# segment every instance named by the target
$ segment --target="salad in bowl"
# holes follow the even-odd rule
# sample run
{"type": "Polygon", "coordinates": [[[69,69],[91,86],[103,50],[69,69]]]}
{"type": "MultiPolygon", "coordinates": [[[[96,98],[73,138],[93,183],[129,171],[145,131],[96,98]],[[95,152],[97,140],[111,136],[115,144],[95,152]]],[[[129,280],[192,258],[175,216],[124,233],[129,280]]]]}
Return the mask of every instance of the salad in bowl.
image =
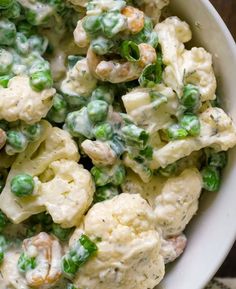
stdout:
{"type": "Polygon", "coordinates": [[[22,0],[5,0],[0,2],[0,244],[0,289],[41,289],[45,288],[90,289],[120,288],[125,289],[152,289],[162,281],[169,263],[173,262],[184,252],[187,242],[184,230],[198,210],[200,196],[203,191],[217,192],[221,184],[222,172],[227,164],[227,151],[236,145],[236,128],[230,116],[222,109],[220,100],[216,93],[217,83],[213,67],[212,55],[202,47],[191,47],[188,43],[192,38],[191,28],[187,23],[171,13],[168,8],[169,0],[124,1],[120,0],[52,0],[48,1],[22,0]]]}

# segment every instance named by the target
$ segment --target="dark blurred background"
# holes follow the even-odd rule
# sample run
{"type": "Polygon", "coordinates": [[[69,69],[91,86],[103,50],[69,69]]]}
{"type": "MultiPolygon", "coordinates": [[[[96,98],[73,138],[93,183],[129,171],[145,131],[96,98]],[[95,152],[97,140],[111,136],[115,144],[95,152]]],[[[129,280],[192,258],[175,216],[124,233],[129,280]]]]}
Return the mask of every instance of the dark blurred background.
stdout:
{"type": "MultiPolygon", "coordinates": [[[[215,7],[227,25],[233,36],[236,41],[236,0],[210,0],[210,1],[215,7]]],[[[236,242],[229,255],[224,263],[216,275],[219,277],[236,277],[236,242]]]]}

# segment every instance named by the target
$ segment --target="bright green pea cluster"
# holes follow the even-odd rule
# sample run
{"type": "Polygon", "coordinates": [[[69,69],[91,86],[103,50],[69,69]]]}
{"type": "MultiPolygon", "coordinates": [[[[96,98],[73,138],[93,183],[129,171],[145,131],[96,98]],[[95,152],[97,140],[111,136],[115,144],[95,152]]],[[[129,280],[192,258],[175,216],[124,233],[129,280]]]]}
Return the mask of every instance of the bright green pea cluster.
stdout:
{"type": "Polygon", "coordinates": [[[214,192],[219,190],[221,181],[219,170],[215,167],[211,166],[206,166],[201,172],[203,180],[203,188],[207,190],[207,191],[211,191],[214,192]]]}
{"type": "Polygon", "coordinates": [[[217,152],[212,149],[208,148],[206,150],[205,148],[206,162],[206,166],[201,170],[203,181],[203,188],[207,190],[208,191],[212,191],[214,192],[219,190],[221,182],[221,173],[227,164],[227,153],[223,151],[221,152],[217,152]]]}
{"type": "Polygon", "coordinates": [[[26,253],[22,253],[19,258],[17,266],[20,273],[26,273],[26,272],[36,268],[37,264],[36,262],[36,258],[34,257],[29,257],[26,253]]]}
{"type": "Polygon", "coordinates": [[[35,62],[30,69],[29,73],[30,77],[30,83],[34,90],[35,89],[37,91],[41,91],[48,88],[51,88],[53,84],[53,81],[51,72],[49,64],[47,61],[37,61],[39,62],[35,62]]]}
{"type": "Polygon", "coordinates": [[[112,139],[113,135],[114,132],[111,124],[107,123],[103,123],[94,127],[93,132],[94,135],[97,140],[105,141],[110,140],[112,139]]]}
{"type": "Polygon", "coordinates": [[[18,197],[24,197],[32,195],[33,191],[34,191],[35,183],[32,177],[33,176],[31,176],[27,174],[18,174],[20,175],[16,175],[11,181],[11,192],[18,197]]]}
{"type": "Polygon", "coordinates": [[[70,250],[62,259],[62,268],[63,272],[66,277],[73,278],[83,264],[85,264],[98,250],[98,248],[94,242],[90,240],[88,236],[84,235],[82,235],[78,241],[76,243],[70,250]]]}
{"type": "Polygon", "coordinates": [[[26,124],[22,122],[19,126],[11,128],[6,128],[3,130],[7,131],[7,138],[6,153],[10,155],[14,155],[14,154],[23,152],[26,148],[28,146],[29,142],[33,142],[38,140],[40,137],[42,133],[42,124],[38,123],[31,125],[26,124]]]}
{"type": "Polygon", "coordinates": [[[112,167],[94,167],[91,169],[91,173],[94,179],[96,186],[104,186],[108,184],[113,184],[111,185],[117,186],[121,185],[124,181],[126,175],[126,171],[123,165],[119,164],[117,164],[112,167]]]}
{"type": "Polygon", "coordinates": [[[107,117],[108,113],[108,107],[109,109],[107,102],[106,102],[102,100],[94,100],[89,103],[87,107],[88,116],[91,122],[96,123],[104,121],[107,117]]]}
{"type": "Polygon", "coordinates": [[[201,100],[200,98],[201,96],[198,88],[195,86],[191,84],[188,84],[184,86],[183,93],[181,100],[181,103],[186,111],[191,112],[195,112],[199,109],[201,104],[201,100]]]}
{"type": "Polygon", "coordinates": [[[112,38],[113,37],[120,32],[125,28],[125,17],[117,11],[113,11],[115,12],[109,12],[98,15],[86,16],[83,22],[83,27],[88,34],[94,37],[99,34],[104,36],[108,38],[112,38]]]}
{"type": "Polygon", "coordinates": [[[179,123],[171,125],[166,131],[168,139],[171,140],[179,140],[184,139],[189,136],[195,137],[199,135],[201,127],[199,119],[197,116],[191,113],[187,113],[183,115],[182,115],[179,120],[179,123]]]}

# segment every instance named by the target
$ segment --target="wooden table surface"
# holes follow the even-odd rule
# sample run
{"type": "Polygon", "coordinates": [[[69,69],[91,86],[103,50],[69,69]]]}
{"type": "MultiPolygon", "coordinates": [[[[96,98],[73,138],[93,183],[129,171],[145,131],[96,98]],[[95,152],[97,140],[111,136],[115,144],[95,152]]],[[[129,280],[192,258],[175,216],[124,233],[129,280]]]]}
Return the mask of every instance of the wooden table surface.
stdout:
{"type": "MultiPolygon", "coordinates": [[[[215,7],[227,25],[233,36],[236,41],[236,0],[210,0],[211,2],[215,7]]],[[[218,272],[217,271],[217,276],[226,277],[236,277],[236,242],[235,244],[226,260],[218,272]]]]}
{"type": "Polygon", "coordinates": [[[236,41],[236,0],[210,0],[210,1],[215,7],[218,11],[221,16],[227,25],[235,39],[236,41]]]}

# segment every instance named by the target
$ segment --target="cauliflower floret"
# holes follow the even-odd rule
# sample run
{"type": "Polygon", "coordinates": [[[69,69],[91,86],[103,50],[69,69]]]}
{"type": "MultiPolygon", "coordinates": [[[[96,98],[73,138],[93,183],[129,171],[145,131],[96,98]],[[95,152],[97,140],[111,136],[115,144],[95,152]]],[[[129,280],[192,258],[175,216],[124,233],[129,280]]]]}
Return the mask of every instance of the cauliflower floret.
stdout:
{"type": "Polygon", "coordinates": [[[124,183],[122,185],[122,192],[125,193],[136,194],[140,194],[144,199],[148,201],[152,208],[155,208],[155,201],[156,197],[160,194],[164,184],[166,182],[166,178],[159,176],[153,176],[149,182],[148,183],[144,183],[139,176],[132,171],[128,169],[124,183]]]}
{"type": "Polygon", "coordinates": [[[15,76],[9,81],[8,88],[4,88],[0,87],[0,119],[4,119],[10,122],[20,120],[22,120],[30,124],[38,122],[44,117],[46,116],[52,105],[53,96],[56,92],[54,88],[46,89],[40,92],[37,92],[32,89],[30,85],[29,78],[26,76],[15,76]]]}
{"type": "Polygon", "coordinates": [[[152,210],[149,206],[147,202],[138,195],[122,194],[110,200],[100,203],[92,207],[86,216],[82,227],[76,230],[70,241],[71,245],[84,233],[93,239],[100,238],[102,241],[97,243],[98,249],[97,255],[82,266],[74,280],[75,285],[80,287],[93,289],[97,288],[101,289],[114,288],[142,289],[153,288],[160,282],[164,275],[164,262],[163,258],[160,254],[160,240],[159,235],[155,230],[155,218],[152,210]]]}
{"type": "Polygon", "coordinates": [[[78,95],[86,97],[88,97],[96,87],[97,81],[90,73],[86,58],[83,59],[78,61],[74,67],[70,70],[67,73],[66,79],[62,81],[61,87],[61,91],[66,94],[71,95],[78,95]]]}
{"type": "Polygon", "coordinates": [[[148,16],[155,22],[153,23],[158,23],[161,15],[161,11],[165,6],[169,5],[170,0],[142,0],[138,2],[137,5],[141,6],[142,10],[146,13],[144,14],[148,16]]]}
{"type": "Polygon", "coordinates": [[[198,201],[202,188],[202,178],[200,173],[197,169],[193,168],[191,169],[186,169],[180,176],[171,178],[167,180],[162,189],[160,195],[156,198],[155,202],[156,204],[155,211],[157,218],[157,228],[161,228],[164,237],[176,236],[180,234],[185,228],[196,212],[198,208],[198,201]]]}
{"type": "Polygon", "coordinates": [[[186,50],[183,43],[188,42],[192,37],[191,31],[188,24],[182,21],[177,17],[169,17],[164,21],[156,25],[155,29],[158,34],[159,40],[162,48],[163,56],[163,61],[166,66],[163,75],[164,83],[178,93],[181,98],[183,87],[187,82],[195,85],[198,87],[201,94],[201,98],[202,102],[215,99],[216,81],[212,65],[212,56],[202,48],[197,48],[195,47],[190,50],[186,50]]]}
{"type": "Polygon", "coordinates": [[[231,119],[222,109],[214,107],[214,108],[211,107],[199,115],[199,118],[201,126],[200,135],[196,137],[189,137],[185,139],[181,140],[171,141],[160,149],[155,149],[154,151],[152,164],[151,165],[152,169],[156,169],[160,167],[165,167],[170,164],[182,158],[191,154],[192,152],[201,150],[202,148],[209,147],[213,148],[218,151],[225,151],[235,146],[236,144],[236,129],[231,119]]]}
{"type": "Polygon", "coordinates": [[[166,239],[162,239],[161,250],[161,254],[164,258],[165,264],[172,262],[178,258],[183,252],[185,248],[187,243],[187,239],[185,235],[184,234],[180,234],[180,235],[166,239]]]}
{"type": "Polygon", "coordinates": [[[31,215],[36,214],[45,210],[45,207],[40,196],[40,191],[41,183],[40,178],[45,172],[50,164],[54,161],[64,159],[72,160],[77,162],[79,159],[78,149],[68,132],[62,130],[56,127],[52,128],[50,124],[46,121],[42,121],[42,134],[39,140],[30,144],[29,145],[26,150],[18,155],[10,170],[4,189],[0,196],[0,208],[8,217],[13,223],[19,223],[26,219],[31,215]],[[20,198],[11,193],[11,188],[10,184],[13,177],[22,173],[28,173],[33,177],[36,185],[33,195],[28,197],[20,198]]]}
{"type": "Polygon", "coordinates": [[[74,161],[60,160],[61,161],[56,161],[50,164],[48,168],[54,176],[52,179],[47,182],[41,184],[42,203],[44,204],[47,210],[52,217],[53,221],[60,224],[64,227],[72,227],[79,224],[79,221],[91,204],[93,200],[93,196],[95,189],[91,174],[80,165],[74,161]]]}
{"type": "Polygon", "coordinates": [[[20,273],[18,270],[17,265],[20,256],[20,252],[17,252],[17,250],[12,250],[6,253],[5,252],[5,256],[4,261],[0,268],[1,272],[0,277],[0,288],[22,289],[29,289],[29,288],[25,279],[20,273]]]}
{"type": "Polygon", "coordinates": [[[108,143],[99,141],[84,140],[86,141],[82,142],[81,146],[84,151],[91,159],[94,165],[101,166],[105,166],[114,165],[117,160],[117,156],[116,154],[111,148],[108,143]]]}
{"type": "Polygon", "coordinates": [[[138,88],[133,90],[127,94],[122,97],[123,102],[128,115],[130,115],[137,125],[152,133],[164,128],[168,127],[173,121],[171,117],[173,115],[175,115],[179,104],[179,102],[175,94],[172,89],[167,87],[163,85],[157,85],[154,90],[149,89],[145,88],[138,88]]]}

